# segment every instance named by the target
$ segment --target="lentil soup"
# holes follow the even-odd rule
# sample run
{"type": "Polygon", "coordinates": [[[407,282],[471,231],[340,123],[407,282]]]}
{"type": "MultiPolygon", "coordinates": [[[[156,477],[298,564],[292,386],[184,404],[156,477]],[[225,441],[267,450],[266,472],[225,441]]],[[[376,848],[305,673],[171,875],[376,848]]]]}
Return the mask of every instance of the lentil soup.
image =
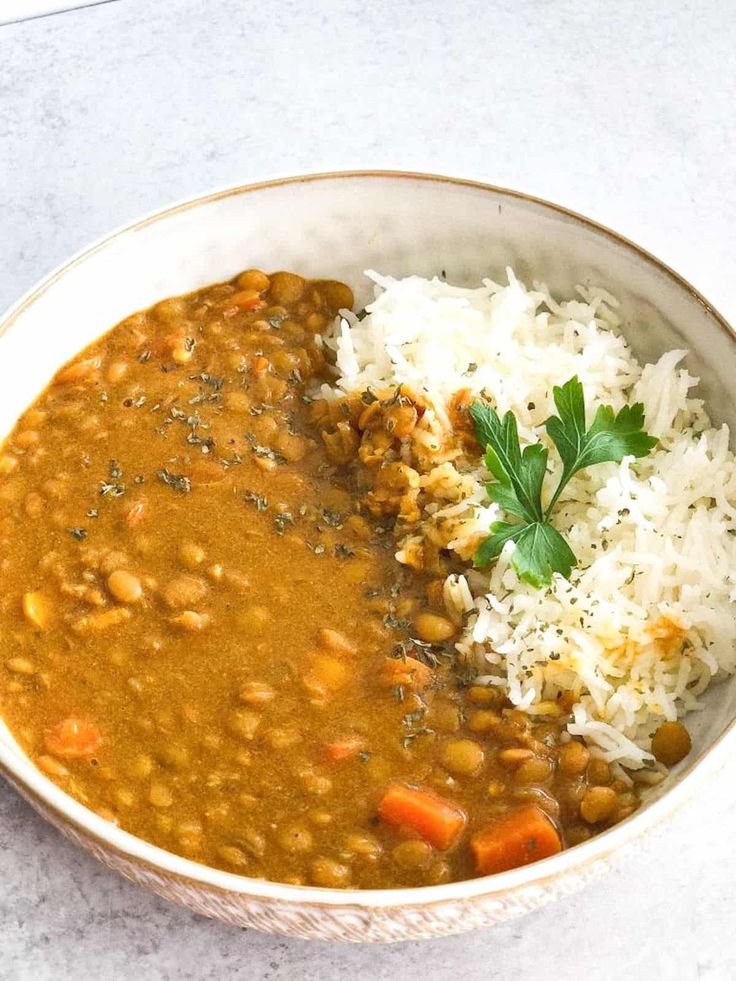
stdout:
{"type": "MultiPolygon", "coordinates": [[[[51,779],[95,812],[160,847],[222,869],[291,883],[368,888],[432,884],[495,872],[550,855],[618,821],[638,806],[635,791],[565,731],[570,706],[563,701],[534,717],[512,708],[499,690],[474,684],[473,670],[453,649],[461,626],[446,614],[441,587],[453,561],[439,550],[410,565],[396,563],[395,523],[410,519],[418,490],[412,468],[385,455],[424,411],[421,399],[404,389],[329,402],[316,397],[319,379],[330,377],[321,335],[339,309],[353,307],[352,292],[342,283],[248,270],[232,281],[170,299],[125,320],[67,365],[18,423],[0,451],[0,710],[22,748],[51,779]]],[[[469,453],[480,452],[459,421],[458,432],[469,453]]]]}

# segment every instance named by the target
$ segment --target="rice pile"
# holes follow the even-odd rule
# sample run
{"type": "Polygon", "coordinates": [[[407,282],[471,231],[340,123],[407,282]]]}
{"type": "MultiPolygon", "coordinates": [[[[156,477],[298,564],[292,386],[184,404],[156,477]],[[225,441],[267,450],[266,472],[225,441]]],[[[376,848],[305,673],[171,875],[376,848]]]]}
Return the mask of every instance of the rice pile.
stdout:
{"type": "MultiPolygon", "coordinates": [[[[736,670],[736,623],[730,606],[736,595],[736,471],[727,428],[713,429],[700,401],[690,393],[697,381],[683,365],[685,351],[669,351],[656,364],[640,365],[618,330],[617,301],[603,290],[578,288],[576,298],[557,302],[541,284],[529,290],[508,270],[508,286],[485,280],[477,290],[454,287],[441,280],[410,277],[399,280],[369,272],[377,294],[362,320],[345,312],[324,342],[335,354],[338,377],[326,397],[406,384],[432,402],[416,435],[433,458],[423,471],[424,508],[420,522],[409,529],[396,557],[406,562],[427,534],[465,561],[465,573],[447,579],[444,592],[448,612],[465,625],[457,649],[476,663],[482,680],[505,689],[512,703],[532,714],[552,713],[560,693],[572,693],[575,701],[569,732],[582,736],[606,759],[632,769],[653,765],[649,739],[660,723],[701,708],[700,696],[712,681],[736,670]],[[486,391],[501,414],[511,409],[517,418],[521,443],[548,439],[541,425],[554,411],[552,389],[576,374],[584,386],[589,421],[598,404],[644,403],[646,430],[661,440],[646,459],[594,465],[571,480],[551,520],[569,542],[580,563],[568,581],[556,575],[550,589],[538,590],[519,581],[511,565],[512,542],[488,571],[472,569],[471,555],[493,521],[504,517],[484,492],[489,477],[483,466],[456,464],[460,451],[453,451],[447,405],[458,390],[486,391]]],[[[550,466],[559,467],[557,452],[550,450],[550,466]]]]}

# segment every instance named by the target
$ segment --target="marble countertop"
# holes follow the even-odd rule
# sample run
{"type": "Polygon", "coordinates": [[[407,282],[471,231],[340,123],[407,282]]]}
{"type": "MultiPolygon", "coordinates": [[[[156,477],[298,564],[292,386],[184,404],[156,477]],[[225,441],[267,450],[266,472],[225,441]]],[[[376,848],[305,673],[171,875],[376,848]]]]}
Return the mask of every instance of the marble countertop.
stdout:
{"type": "MultiPolygon", "coordinates": [[[[0,172],[2,176],[0,308],[88,241],[146,211],[218,185],[320,169],[398,167],[475,177],[556,200],[620,230],[677,268],[732,320],[736,320],[732,273],[736,244],[733,107],[736,101],[736,23],[719,0],[618,0],[444,0],[263,0],[259,5],[230,0],[123,0],[0,28],[0,172]]],[[[171,906],[103,869],[44,824],[4,783],[0,788],[0,980],[41,981],[82,976],[109,981],[135,976],[156,981],[223,979],[390,979],[408,968],[425,979],[520,979],[541,974],[553,978],[727,979],[736,976],[733,882],[736,871],[736,762],[635,857],[586,891],[515,923],[462,937],[376,949],[291,941],[213,923],[171,906]]]]}

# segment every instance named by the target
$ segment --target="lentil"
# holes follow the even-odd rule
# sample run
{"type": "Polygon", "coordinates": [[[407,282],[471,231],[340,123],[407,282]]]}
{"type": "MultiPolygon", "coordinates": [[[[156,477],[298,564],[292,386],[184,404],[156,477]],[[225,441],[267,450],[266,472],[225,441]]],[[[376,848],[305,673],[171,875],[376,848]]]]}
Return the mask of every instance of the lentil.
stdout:
{"type": "MultiPolygon", "coordinates": [[[[510,707],[501,689],[467,682],[473,673],[452,648],[461,625],[445,613],[444,582],[454,560],[436,548],[407,568],[395,563],[392,523],[416,521],[421,500],[420,474],[406,457],[407,439],[420,422],[428,402],[406,387],[325,402],[312,394],[329,375],[319,334],[353,299],[351,288],[330,279],[311,281],[290,272],[247,269],[237,277],[135,314],[64,366],[0,449],[0,541],[5,589],[0,600],[0,710],[20,744],[47,776],[125,830],[202,862],[249,875],[334,888],[426,885],[474,875],[468,840],[476,828],[523,806],[547,813],[570,844],[631,813],[639,798],[578,740],[562,741],[570,706],[549,702],[537,718],[510,707]],[[452,842],[410,814],[390,822],[378,816],[388,786],[411,789],[413,806],[437,808],[459,836],[452,842]]],[[[659,760],[673,761],[687,744],[681,732],[662,728],[652,744],[659,760]]],[[[661,779],[657,770],[634,779],[661,779]]]]}

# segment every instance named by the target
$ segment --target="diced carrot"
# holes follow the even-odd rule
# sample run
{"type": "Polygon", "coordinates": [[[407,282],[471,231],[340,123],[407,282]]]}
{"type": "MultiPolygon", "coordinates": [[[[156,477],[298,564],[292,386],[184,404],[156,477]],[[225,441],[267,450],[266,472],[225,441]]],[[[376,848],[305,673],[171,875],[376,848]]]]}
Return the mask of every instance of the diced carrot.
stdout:
{"type": "Polygon", "coordinates": [[[140,522],[144,515],[146,506],[145,501],[138,499],[126,513],[124,521],[127,527],[135,527],[140,522]]]}
{"type": "Polygon", "coordinates": [[[365,745],[365,741],[361,738],[357,736],[346,735],[331,742],[325,746],[324,753],[326,760],[333,763],[342,761],[353,757],[359,753],[365,745]]]}
{"type": "Polygon", "coordinates": [[[429,686],[433,679],[433,673],[430,667],[416,659],[408,656],[404,658],[397,658],[387,657],[379,670],[380,682],[387,687],[402,685],[413,690],[420,690],[429,686]]]}
{"type": "Polygon", "coordinates": [[[44,742],[48,751],[54,755],[65,758],[82,758],[92,756],[98,749],[102,741],[102,736],[97,726],[93,723],[87,722],[74,717],[70,717],[63,720],[45,733],[44,742]]]}
{"type": "Polygon", "coordinates": [[[265,302],[262,300],[258,291],[251,289],[245,289],[232,295],[228,300],[243,310],[254,310],[259,309],[265,306],[265,302]]]}
{"type": "Polygon", "coordinates": [[[480,875],[488,875],[525,865],[558,853],[562,847],[559,835],[550,818],[538,806],[530,805],[502,816],[472,837],[470,847],[474,858],[476,872],[480,875]]]}
{"type": "Polygon", "coordinates": [[[257,377],[263,375],[268,369],[270,365],[269,359],[261,355],[257,355],[252,359],[250,367],[252,374],[257,377]]]}
{"type": "Polygon", "coordinates": [[[461,809],[430,790],[413,788],[400,784],[394,784],[387,789],[378,806],[378,816],[389,824],[411,828],[430,844],[441,850],[446,850],[454,844],[464,828],[466,821],[466,815],[461,809]]]}

